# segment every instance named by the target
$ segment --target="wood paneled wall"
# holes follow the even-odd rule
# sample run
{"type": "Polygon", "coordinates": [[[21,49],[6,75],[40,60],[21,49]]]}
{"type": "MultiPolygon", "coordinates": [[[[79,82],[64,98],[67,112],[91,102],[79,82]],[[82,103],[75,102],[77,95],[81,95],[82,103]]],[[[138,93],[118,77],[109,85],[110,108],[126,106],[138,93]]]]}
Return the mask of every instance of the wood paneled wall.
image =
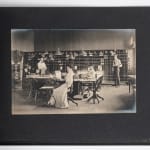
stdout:
{"type": "Polygon", "coordinates": [[[56,50],[59,48],[62,50],[76,50],[87,49],[91,50],[98,49],[107,50],[116,48],[117,49],[128,49],[129,47],[129,41],[130,37],[133,32],[134,31],[130,29],[126,30],[74,30],[33,30],[17,29],[15,30],[11,30],[11,50],[29,51],[47,51],[56,50]]]}
{"type": "Polygon", "coordinates": [[[87,49],[91,50],[98,49],[102,49],[107,50],[116,48],[119,49],[126,49],[130,46],[128,45],[131,34],[130,30],[34,30],[34,34],[35,50],[38,51],[47,51],[56,50],[59,48],[62,50],[76,50],[87,49]]]}
{"type": "Polygon", "coordinates": [[[15,50],[23,51],[28,52],[34,51],[34,34],[33,30],[25,30],[19,29],[21,30],[16,29],[18,30],[11,30],[11,49],[12,51],[15,50]]]}

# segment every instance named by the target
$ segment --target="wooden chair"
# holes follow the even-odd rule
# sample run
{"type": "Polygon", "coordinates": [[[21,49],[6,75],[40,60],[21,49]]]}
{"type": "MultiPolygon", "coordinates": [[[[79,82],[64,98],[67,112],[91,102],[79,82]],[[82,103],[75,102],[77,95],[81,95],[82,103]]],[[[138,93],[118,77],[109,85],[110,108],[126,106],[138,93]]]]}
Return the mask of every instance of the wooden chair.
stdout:
{"type": "Polygon", "coordinates": [[[99,77],[98,80],[94,83],[93,88],[93,95],[86,101],[89,102],[91,100],[93,100],[94,105],[95,104],[95,100],[99,101],[98,102],[99,104],[100,100],[98,99],[104,100],[103,96],[102,98],[98,93],[97,95],[98,89],[101,89],[102,82],[103,80],[103,76],[99,77]]]}
{"type": "Polygon", "coordinates": [[[37,104],[37,100],[40,93],[44,91],[45,92],[49,95],[48,96],[49,98],[54,88],[53,86],[44,86],[40,87],[36,92],[35,97],[35,104],[37,104]]]}
{"type": "Polygon", "coordinates": [[[90,89],[93,89],[93,83],[91,82],[86,82],[88,81],[84,82],[84,81],[80,83],[82,93],[81,91],[81,96],[82,94],[84,98],[84,92],[87,92],[89,96],[90,94],[90,89]]]}
{"type": "Polygon", "coordinates": [[[73,89],[73,85],[70,85],[72,86],[68,88],[67,95],[68,103],[70,101],[75,104],[76,104],[77,107],[78,105],[78,103],[74,101],[74,99],[72,97],[73,89]]]}
{"type": "Polygon", "coordinates": [[[48,92],[52,90],[53,88],[53,86],[46,85],[45,82],[47,81],[43,80],[34,79],[33,81],[32,79],[32,91],[34,96],[34,100],[35,104],[37,104],[37,100],[39,95],[40,95],[42,91],[48,92]]]}

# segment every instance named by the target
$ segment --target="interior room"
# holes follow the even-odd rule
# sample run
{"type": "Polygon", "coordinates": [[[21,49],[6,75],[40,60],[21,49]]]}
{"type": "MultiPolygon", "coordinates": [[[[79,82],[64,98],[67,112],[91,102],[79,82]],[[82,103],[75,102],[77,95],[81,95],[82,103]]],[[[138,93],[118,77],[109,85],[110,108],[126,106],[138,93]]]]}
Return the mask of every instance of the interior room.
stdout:
{"type": "Polygon", "coordinates": [[[136,29],[11,29],[11,55],[12,89],[12,115],[37,114],[93,114],[116,113],[136,113],[136,29]]]}

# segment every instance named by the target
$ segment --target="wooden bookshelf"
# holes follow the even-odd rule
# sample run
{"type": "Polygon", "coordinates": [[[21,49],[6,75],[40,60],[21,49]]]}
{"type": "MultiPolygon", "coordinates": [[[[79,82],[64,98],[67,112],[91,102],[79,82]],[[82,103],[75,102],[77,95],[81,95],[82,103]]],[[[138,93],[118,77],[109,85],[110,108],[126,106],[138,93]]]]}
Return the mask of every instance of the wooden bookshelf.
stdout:
{"type": "MultiPolygon", "coordinates": [[[[24,58],[23,67],[24,68],[28,65],[32,66],[29,73],[35,73],[39,59],[42,55],[46,53],[46,58],[45,62],[47,66],[48,70],[48,74],[49,72],[51,73],[55,71],[56,70],[60,70],[60,67],[62,67],[62,70],[60,71],[65,72],[66,70],[66,64],[68,63],[72,64],[77,67],[78,70],[87,70],[88,66],[91,65],[93,65],[97,70],[97,66],[101,64],[104,72],[104,83],[105,81],[108,83],[112,83],[113,79],[113,66],[112,68],[113,61],[113,57],[111,53],[114,50],[86,50],[84,51],[88,54],[86,56],[82,56],[81,54],[81,50],[73,50],[71,51],[65,50],[60,52],[62,52],[62,55],[55,55],[55,52],[57,51],[41,52],[25,52],[24,54],[24,58]],[[68,56],[73,53],[74,59],[72,59],[68,56]],[[53,56],[53,60],[52,61],[49,57],[49,55],[51,55],[53,56]]],[[[120,75],[121,81],[127,81],[128,71],[128,54],[126,50],[117,50],[116,53],[118,54],[118,58],[120,59],[122,63],[122,67],[120,70],[120,75]]],[[[27,73],[26,74],[23,68],[23,85],[25,88],[27,83],[26,75],[27,73]]]]}

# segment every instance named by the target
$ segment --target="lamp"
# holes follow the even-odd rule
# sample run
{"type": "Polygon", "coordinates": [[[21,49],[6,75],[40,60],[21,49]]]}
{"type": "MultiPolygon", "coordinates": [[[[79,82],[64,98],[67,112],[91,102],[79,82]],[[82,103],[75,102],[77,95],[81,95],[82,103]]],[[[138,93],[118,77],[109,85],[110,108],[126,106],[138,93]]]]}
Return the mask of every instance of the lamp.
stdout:
{"type": "Polygon", "coordinates": [[[74,70],[77,70],[77,66],[74,66],[74,70]]]}
{"type": "Polygon", "coordinates": [[[53,55],[51,54],[49,54],[49,57],[51,61],[54,61],[53,55]]]}
{"type": "Polygon", "coordinates": [[[100,50],[99,56],[103,56],[103,52],[101,51],[100,50]]]}
{"type": "Polygon", "coordinates": [[[74,60],[75,58],[72,52],[71,51],[70,58],[70,59],[74,60]]]}
{"type": "Polygon", "coordinates": [[[77,57],[78,55],[78,53],[76,51],[74,54],[74,57],[77,57]]]}
{"type": "Polygon", "coordinates": [[[90,52],[89,51],[89,56],[93,56],[94,55],[90,52]]]}
{"type": "Polygon", "coordinates": [[[62,54],[59,48],[58,48],[55,54],[56,55],[62,55],[62,54]]]}
{"type": "Polygon", "coordinates": [[[82,50],[80,55],[83,56],[87,56],[87,53],[83,50],[82,50]]]}
{"type": "Polygon", "coordinates": [[[117,49],[115,47],[114,51],[114,55],[117,54],[117,49]]]}
{"type": "Polygon", "coordinates": [[[97,52],[95,50],[93,54],[95,56],[97,56],[97,52]]]}

